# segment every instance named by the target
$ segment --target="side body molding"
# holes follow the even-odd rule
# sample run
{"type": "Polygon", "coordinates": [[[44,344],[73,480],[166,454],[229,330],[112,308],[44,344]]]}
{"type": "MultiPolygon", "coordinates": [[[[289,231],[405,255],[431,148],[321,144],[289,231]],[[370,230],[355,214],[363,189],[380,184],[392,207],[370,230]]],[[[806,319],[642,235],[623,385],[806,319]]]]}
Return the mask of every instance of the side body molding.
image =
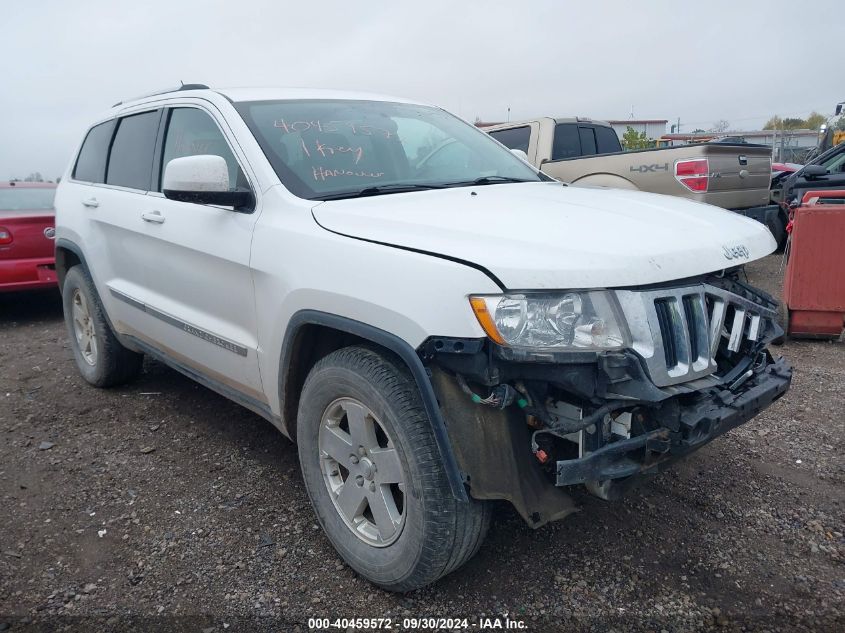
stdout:
{"type": "Polygon", "coordinates": [[[447,431],[445,423],[427,370],[414,349],[406,342],[393,334],[358,321],[332,314],[313,310],[301,310],[293,315],[288,324],[280,356],[279,398],[284,411],[284,387],[287,382],[294,340],[299,329],[306,325],[316,325],[323,326],[351,334],[379,345],[393,352],[406,364],[419,389],[424,406],[430,420],[435,438],[454,497],[460,501],[469,501],[447,431]]]}

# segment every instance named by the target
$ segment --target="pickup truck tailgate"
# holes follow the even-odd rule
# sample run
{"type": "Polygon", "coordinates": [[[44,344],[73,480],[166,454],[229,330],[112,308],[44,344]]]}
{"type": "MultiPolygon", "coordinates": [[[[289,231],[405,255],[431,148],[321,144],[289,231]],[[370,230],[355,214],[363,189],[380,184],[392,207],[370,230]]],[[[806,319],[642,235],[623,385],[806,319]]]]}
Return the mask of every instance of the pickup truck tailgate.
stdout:
{"type": "Polygon", "coordinates": [[[771,178],[771,150],[765,146],[741,144],[723,144],[713,143],[674,149],[695,149],[708,160],[708,177],[706,193],[694,193],[688,197],[724,208],[739,210],[765,206],[769,200],[769,190],[771,178]]]}
{"type": "Polygon", "coordinates": [[[762,205],[767,198],[771,179],[771,150],[764,146],[731,145],[725,144],[710,144],[705,146],[705,155],[708,159],[710,175],[708,191],[715,192],[737,191],[743,189],[766,193],[762,197],[762,205]]]}

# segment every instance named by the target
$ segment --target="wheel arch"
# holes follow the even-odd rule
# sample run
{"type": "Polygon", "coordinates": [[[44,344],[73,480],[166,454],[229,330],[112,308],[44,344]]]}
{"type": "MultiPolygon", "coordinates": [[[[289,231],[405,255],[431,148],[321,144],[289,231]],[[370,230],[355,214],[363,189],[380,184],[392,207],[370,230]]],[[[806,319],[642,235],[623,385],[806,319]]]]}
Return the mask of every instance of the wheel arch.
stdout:
{"type": "Polygon", "coordinates": [[[56,240],[55,249],[55,264],[59,290],[63,287],[65,278],[68,271],[74,266],[81,265],[90,276],[90,270],[80,247],[66,238],[60,238],[56,240]]]}
{"type": "Polygon", "coordinates": [[[585,175],[570,182],[571,185],[580,186],[596,186],[609,187],[630,190],[640,190],[638,186],[632,181],[619,175],[605,172],[598,172],[585,175]]]}
{"type": "MultiPolygon", "coordinates": [[[[75,243],[65,238],[58,238],[55,244],[55,262],[59,291],[62,291],[67,273],[75,266],[81,266],[93,283],[93,275],[82,249],[75,243]]],[[[131,338],[123,335],[117,330],[105,305],[96,288],[96,283],[94,283],[95,298],[102,310],[109,327],[122,346],[141,354],[143,351],[131,338]]]]}
{"type": "Polygon", "coordinates": [[[301,391],[308,373],[319,360],[337,349],[348,346],[362,343],[380,348],[394,355],[405,365],[416,383],[433,431],[453,495],[460,501],[467,501],[468,497],[447,432],[445,424],[428,372],[417,353],[408,343],[391,333],[368,324],[338,315],[314,310],[303,310],[294,314],[287,326],[280,355],[278,392],[283,430],[290,438],[295,440],[296,417],[301,391]]]}

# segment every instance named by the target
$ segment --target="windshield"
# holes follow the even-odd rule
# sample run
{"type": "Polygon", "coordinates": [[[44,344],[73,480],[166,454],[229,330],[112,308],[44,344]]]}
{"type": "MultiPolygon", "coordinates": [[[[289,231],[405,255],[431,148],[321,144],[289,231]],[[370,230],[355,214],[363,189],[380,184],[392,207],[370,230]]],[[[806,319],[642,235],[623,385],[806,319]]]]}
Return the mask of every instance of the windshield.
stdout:
{"type": "Polygon", "coordinates": [[[342,100],[240,102],[236,107],[258,141],[283,184],[295,195],[309,199],[330,199],[413,189],[518,181],[538,182],[542,179],[532,168],[475,127],[437,108],[390,102],[342,100]]]}
{"type": "Polygon", "coordinates": [[[12,187],[0,189],[0,210],[45,210],[53,208],[53,202],[55,194],[55,188],[21,188],[12,187]]]}

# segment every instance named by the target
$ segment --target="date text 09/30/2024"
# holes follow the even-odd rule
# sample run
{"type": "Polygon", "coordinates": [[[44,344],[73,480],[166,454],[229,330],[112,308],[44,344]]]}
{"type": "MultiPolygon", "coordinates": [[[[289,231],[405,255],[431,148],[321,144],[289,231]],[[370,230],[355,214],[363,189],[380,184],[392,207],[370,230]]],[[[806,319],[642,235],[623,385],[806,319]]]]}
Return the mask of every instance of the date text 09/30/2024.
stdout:
{"type": "Polygon", "coordinates": [[[352,630],[442,630],[448,631],[462,630],[528,630],[525,621],[504,616],[502,617],[481,617],[476,619],[464,618],[445,618],[407,617],[400,620],[389,618],[310,618],[308,622],[309,631],[352,630]]]}

